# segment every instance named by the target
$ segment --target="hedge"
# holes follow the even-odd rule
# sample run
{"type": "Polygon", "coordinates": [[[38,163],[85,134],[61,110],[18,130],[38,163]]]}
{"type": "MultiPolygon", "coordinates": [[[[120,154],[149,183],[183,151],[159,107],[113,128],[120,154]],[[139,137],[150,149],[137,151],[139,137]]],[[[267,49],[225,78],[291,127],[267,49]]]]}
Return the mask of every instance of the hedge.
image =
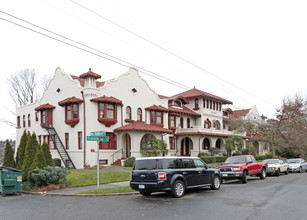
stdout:
{"type": "Polygon", "coordinates": [[[227,156],[201,156],[200,158],[206,163],[221,163],[225,162],[225,160],[229,157],[227,156]]]}

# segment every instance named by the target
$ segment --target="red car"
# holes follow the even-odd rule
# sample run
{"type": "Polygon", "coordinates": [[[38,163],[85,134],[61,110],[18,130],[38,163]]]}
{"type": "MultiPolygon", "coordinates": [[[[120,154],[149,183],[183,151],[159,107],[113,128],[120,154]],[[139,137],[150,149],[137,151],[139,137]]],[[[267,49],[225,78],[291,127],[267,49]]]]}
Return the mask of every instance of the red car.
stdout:
{"type": "Polygon", "coordinates": [[[240,179],[243,183],[247,183],[247,176],[257,176],[261,178],[259,179],[265,179],[266,177],[266,171],[268,167],[268,163],[266,162],[257,162],[254,157],[255,156],[249,155],[241,155],[237,156],[234,156],[227,158],[227,160],[221,165],[217,167],[220,171],[221,172],[222,180],[240,179]]]}

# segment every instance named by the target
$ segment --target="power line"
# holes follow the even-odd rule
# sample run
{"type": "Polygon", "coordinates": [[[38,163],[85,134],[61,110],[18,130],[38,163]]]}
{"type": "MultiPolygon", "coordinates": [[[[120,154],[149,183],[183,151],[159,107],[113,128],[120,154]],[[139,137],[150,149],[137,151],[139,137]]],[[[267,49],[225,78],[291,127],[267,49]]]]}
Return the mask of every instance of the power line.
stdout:
{"type": "Polygon", "coordinates": [[[200,66],[195,64],[188,60],[178,55],[177,55],[169,50],[151,41],[132,31],[113,21],[90,9],[79,3],[73,0],[70,0],[71,2],[88,11],[105,20],[120,28],[137,37],[166,52],[185,62],[202,71],[224,82],[252,96],[264,101],[269,104],[272,105],[274,105],[273,104],[262,98],[255,95],[250,92],[245,90],[230,82],[218,76],[217,75],[206,70],[200,66]]]}
{"type": "Polygon", "coordinates": [[[35,30],[30,28],[14,22],[1,17],[0,18],[1,19],[8,22],[31,31],[49,38],[68,45],[84,51],[97,56],[115,63],[126,67],[129,68],[132,66],[136,67],[142,70],[138,71],[147,75],[165,82],[181,88],[184,89],[191,89],[191,88],[185,85],[175,81],[162,76],[158,74],[128,62],[111,55],[81,43],[51,31],[47,29],[34,24],[17,17],[2,11],[0,11],[2,13],[7,15],[24,22],[38,28],[55,35],[63,38],[77,44],[108,56],[114,59],[119,60],[117,61],[113,60],[104,56],[94,53],[90,51],[74,45],[69,43],[53,37],[35,30]],[[122,62],[124,63],[119,63],[122,62]],[[125,63],[127,64],[122,64],[125,63]]]}

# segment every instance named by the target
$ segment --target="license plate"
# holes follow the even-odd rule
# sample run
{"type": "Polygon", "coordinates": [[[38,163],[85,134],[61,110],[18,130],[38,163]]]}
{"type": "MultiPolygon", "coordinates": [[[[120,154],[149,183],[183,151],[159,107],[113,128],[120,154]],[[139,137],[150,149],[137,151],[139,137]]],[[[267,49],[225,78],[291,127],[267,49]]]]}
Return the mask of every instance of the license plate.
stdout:
{"type": "Polygon", "coordinates": [[[145,189],[145,185],[139,185],[139,189],[145,189]]]}
{"type": "Polygon", "coordinates": [[[227,174],[222,174],[223,177],[227,177],[229,175],[227,174]]]}

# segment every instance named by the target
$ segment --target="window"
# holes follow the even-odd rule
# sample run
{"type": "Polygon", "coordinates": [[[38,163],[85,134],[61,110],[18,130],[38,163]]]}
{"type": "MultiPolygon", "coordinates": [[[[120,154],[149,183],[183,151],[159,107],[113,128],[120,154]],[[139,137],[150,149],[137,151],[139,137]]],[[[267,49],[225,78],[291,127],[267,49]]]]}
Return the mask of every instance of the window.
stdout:
{"type": "Polygon", "coordinates": [[[65,148],[68,149],[69,149],[69,133],[65,133],[65,148]]]}
{"type": "Polygon", "coordinates": [[[218,130],[222,129],[221,128],[221,125],[219,121],[217,120],[215,120],[214,123],[214,128],[218,130]]]}
{"type": "Polygon", "coordinates": [[[211,121],[207,118],[204,123],[204,128],[209,128],[207,129],[211,128],[211,121]]]}
{"type": "Polygon", "coordinates": [[[31,127],[31,123],[30,114],[28,114],[28,127],[31,127]]]}
{"type": "Polygon", "coordinates": [[[151,111],[151,124],[156,124],[163,125],[163,113],[159,111],[151,111]]]}
{"type": "Polygon", "coordinates": [[[247,163],[252,163],[253,162],[251,157],[249,155],[247,158],[247,163]]]}
{"type": "Polygon", "coordinates": [[[221,111],[221,103],[219,103],[219,111],[221,111]]]}
{"type": "Polygon", "coordinates": [[[203,98],[203,106],[205,109],[206,105],[206,100],[207,99],[203,98]]]}
{"type": "Polygon", "coordinates": [[[126,119],[131,120],[131,108],[132,107],[128,106],[126,108],[126,119]]]}
{"type": "Polygon", "coordinates": [[[78,149],[82,149],[82,131],[79,131],[78,134],[78,149]]]}
{"type": "Polygon", "coordinates": [[[55,136],[53,135],[51,136],[49,136],[48,139],[49,149],[51,150],[55,150],[56,148],[54,144],[55,138],[55,136]]]}
{"type": "Polygon", "coordinates": [[[17,128],[20,128],[20,116],[17,116],[17,128]]]}
{"type": "Polygon", "coordinates": [[[138,121],[142,121],[142,110],[143,109],[139,108],[137,110],[137,119],[138,121]]]}
{"type": "Polygon", "coordinates": [[[175,150],[175,138],[174,137],[170,137],[169,140],[170,151],[171,150],[175,150]]]}
{"type": "Polygon", "coordinates": [[[207,107],[209,110],[209,100],[207,98],[207,107]]]}
{"type": "Polygon", "coordinates": [[[109,142],[99,142],[99,149],[102,150],[110,149],[115,150],[117,149],[117,137],[114,133],[110,132],[107,132],[106,135],[107,136],[109,137],[109,142]]]}
{"type": "Polygon", "coordinates": [[[213,110],[215,110],[215,101],[213,101],[213,110]]]}
{"type": "Polygon", "coordinates": [[[26,127],[25,115],[23,115],[23,127],[26,127]]]}
{"type": "Polygon", "coordinates": [[[79,105],[76,103],[72,104],[66,105],[65,109],[66,113],[65,115],[67,117],[65,118],[66,120],[79,119],[79,105]]]}
{"type": "Polygon", "coordinates": [[[210,109],[212,109],[212,100],[210,100],[210,109]]]}
{"type": "Polygon", "coordinates": [[[206,168],[205,164],[200,160],[198,159],[193,159],[194,163],[197,169],[198,168],[206,168]]]}
{"type": "Polygon", "coordinates": [[[188,118],[187,121],[187,128],[190,128],[190,118],[188,118]]]}
{"type": "Polygon", "coordinates": [[[46,111],[44,110],[45,111],[41,111],[41,124],[45,124],[46,122],[46,111]]]}
{"type": "Polygon", "coordinates": [[[39,117],[38,113],[40,112],[36,111],[35,116],[35,120],[38,121],[39,121],[39,117]]]}
{"type": "Polygon", "coordinates": [[[193,109],[198,110],[199,108],[199,101],[197,97],[195,100],[195,108],[193,109]]]}
{"type": "Polygon", "coordinates": [[[176,117],[174,115],[170,115],[169,118],[169,127],[171,128],[175,128],[176,126],[176,117]]]}
{"type": "Polygon", "coordinates": [[[106,118],[115,119],[115,104],[101,103],[99,103],[99,117],[102,118],[106,118]]]}
{"type": "Polygon", "coordinates": [[[183,122],[183,118],[181,116],[180,121],[180,127],[183,128],[184,127],[183,122]]]}

